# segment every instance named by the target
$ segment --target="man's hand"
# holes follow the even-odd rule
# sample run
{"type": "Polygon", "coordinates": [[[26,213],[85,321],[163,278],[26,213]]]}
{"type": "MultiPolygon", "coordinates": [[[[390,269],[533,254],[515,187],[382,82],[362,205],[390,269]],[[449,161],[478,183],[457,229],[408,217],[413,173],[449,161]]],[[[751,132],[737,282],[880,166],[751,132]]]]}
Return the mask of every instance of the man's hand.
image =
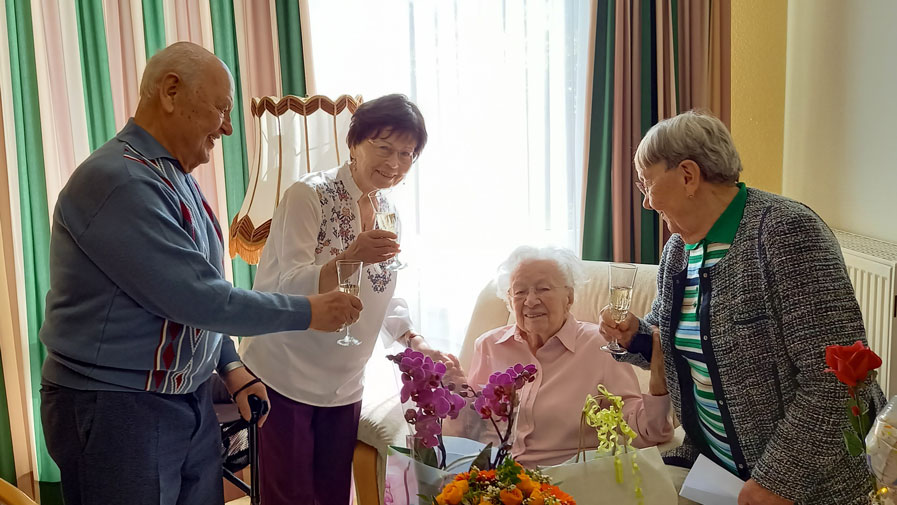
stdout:
{"type": "Polygon", "coordinates": [[[332,332],[339,330],[342,326],[354,323],[358,318],[363,306],[361,300],[354,296],[337,291],[316,295],[307,296],[311,306],[311,320],[309,328],[321,331],[332,332]]]}
{"type": "Polygon", "coordinates": [[[359,234],[357,238],[350,244],[344,254],[342,259],[353,260],[359,260],[369,264],[379,263],[390,259],[400,252],[396,234],[385,230],[376,229],[366,231],[359,234]]]}
{"type": "Polygon", "coordinates": [[[650,364],[649,395],[660,396],[668,394],[666,382],[664,356],[660,339],[660,330],[656,327],[652,326],[652,356],[650,364]]]}
{"type": "Polygon", "coordinates": [[[599,314],[598,320],[599,332],[608,342],[615,340],[624,348],[628,348],[638,328],[639,323],[637,317],[630,312],[625,320],[619,323],[615,322],[612,316],[610,305],[603,308],[599,314]]]}
{"type": "MultiPolygon", "coordinates": [[[[270,405],[266,389],[263,383],[257,382],[237,393],[235,400],[242,418],[248,421],[251,416],[248,400],[248,395],[254,395],[270,405]]],[[[256,378],[248,372],[246,368],[241,366],[226,373],[222,378],[228,390],[232,394],[248,383],[256,378]]],[[[259,420],[258,424],[259,428],[263,425],[269,413],[265,413],[259,420]]]]}
{"type": "Polygon", "coordinates": [[[748,479],[742,489],[738,497],[738,505],[793,505],[794,502],[773,493],[760,485],[754,479],[748,479]]]}

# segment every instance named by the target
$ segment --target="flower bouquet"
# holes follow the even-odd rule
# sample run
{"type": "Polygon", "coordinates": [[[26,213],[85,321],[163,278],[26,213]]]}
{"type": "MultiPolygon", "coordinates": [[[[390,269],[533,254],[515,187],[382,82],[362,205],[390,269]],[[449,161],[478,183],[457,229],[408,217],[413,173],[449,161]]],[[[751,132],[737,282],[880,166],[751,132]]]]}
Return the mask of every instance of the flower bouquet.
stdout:
{"type": "Polygon", "coordinates": [[[437,494],[445,484],[451,482],[453,473],[468,465],[488,471],[499,466],[510,453],[514,432],[513,426],[518,404],[517,392],[525,384],[534,380],[535,366],[518,365],[492,375],[482,391],[475,390],[466,384],[459,386],[444,381],[445,366],[414,350],[406,349],[401,353],[386,357],[398,365],[401,376],[400,399],[405,406],[404,415],[414,434],[408,439],[407,447],[390,447],[388,452],[385,488],[386,503],[411,505],[414,496],[428,497],[423,503],[429,503],[429,497],[437,494]],[[486,445],[473,440],[443,435],[444,422],[459,418],[463,410],[466,415],[457,424],[464,427],[459,433],[467,436],[474,431],[482,431],[484,421],[496,432],[499,443],[486,445]],[[472,410],[463,409],[468,403],[472,410]]]}
{"type": "Polygon", "coordinates": [[[491,470],[483,470],[473,467],[467,472],[459,474],[449,483],[430,501],[435,505],[576,505],[575,500],[557,486],[551,484],[550,479],[537,470],[526,470],[511,458],[506,458],[499,466],[491,470]]]}

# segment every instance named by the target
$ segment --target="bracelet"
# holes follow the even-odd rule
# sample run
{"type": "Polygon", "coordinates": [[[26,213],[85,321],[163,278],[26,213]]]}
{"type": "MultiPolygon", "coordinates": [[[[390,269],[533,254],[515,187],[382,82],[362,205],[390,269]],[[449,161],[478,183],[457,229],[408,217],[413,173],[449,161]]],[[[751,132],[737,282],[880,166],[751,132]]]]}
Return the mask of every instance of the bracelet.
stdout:
{"type": "Polygon", "coordinates": [[[237,390],[231,395],[232,399],[235,401],[238,394],[254,384],[262,382],[260,381],[262,380],[258,378],[254,378],[246,383],[237,390]]]}
{"type": "Polygon", "coordinates": [[[244,367],[245,369],[245,365],[239,360],[235,360],[223,366],[222,372],[225,374],[230,372],[238,368],[244,367]]]}

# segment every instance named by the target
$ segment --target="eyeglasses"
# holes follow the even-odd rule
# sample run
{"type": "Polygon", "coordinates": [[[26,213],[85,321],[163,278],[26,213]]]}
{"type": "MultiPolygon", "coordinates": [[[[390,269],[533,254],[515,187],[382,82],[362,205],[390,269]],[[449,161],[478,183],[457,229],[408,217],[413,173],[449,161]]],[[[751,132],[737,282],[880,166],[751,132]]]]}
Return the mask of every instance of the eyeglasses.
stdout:
{"type": "Polygon", "coordinates": [[[636,180],[635,183],[636,188],[646,197],[651,188],[654,184],[650,186],[648,186],[640,180],[636,180]]]}
{"type": "Polygon", "coordinates": [[[541,300],[554,290],[561,288],[565,288],[568,286],[537,286],[525,288],[519,287],[509,290],[512,299],[516,302],[524,301],[531,292],[537,299],[541,300]]]}
{"type": "Polygon", "coordinates": [[[667,163],[659,174],[654,177],[655,180],[649,184],[641,180],[637,174],[634,184],[639,191],[645,196],[646,196],[650,193],[652,189],[657,183],[660,177],[670,172],[673,167],[678,167],[680,162],[674,163],[667,163]]]}
{"type": "Polygon", "coordinates": [[[398,160],[401,165],[410,165],[414,160],[414,152],[396,150],[388,144],[367,139],[367,141],[374,147],[374,153],[378,158],[386,160],[392,158],[395,154],[398,160]]]}

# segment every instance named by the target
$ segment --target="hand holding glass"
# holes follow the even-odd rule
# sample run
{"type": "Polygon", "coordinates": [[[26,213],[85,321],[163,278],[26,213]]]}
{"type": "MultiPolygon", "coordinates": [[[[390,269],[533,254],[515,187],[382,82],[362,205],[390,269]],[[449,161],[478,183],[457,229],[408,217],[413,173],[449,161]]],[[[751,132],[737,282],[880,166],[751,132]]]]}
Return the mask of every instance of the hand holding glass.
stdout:
{"type": "MultiPolygon", "coordinates": [[[[397,216],[395,206],[388,197],[390,190],[379,190],[368,194],[375,216],[377,228],[397,234],[397,216]]],[[[395,255],[385,266],[386,269],[396,271],[408,266],[395,255]]]]}
{"type": "MultiPolygon", "coordinates": [[[[632,264],[609,264],[609,282],[610,308],[612,317],[616,323],[621,323],[627,319],[632,297],[632,291],[637,271],[637,266],[632,264]]],[[[612,354],[622,355],[627,353],[626,349],[619,345],[616,338],[607,344],[601,347],[601,349],[612,354]]]]}
{"type": "MultiPolygon", "coordinates": [[[[337,260],[336,264],[339,290],[357,297],[360,291],[360,285],[363,262],[355,260],[337,260]]],[[[342,346],[358,346],[362,342],[350,335],[349,325],[344,325],[346,333],[344,337],[338,340],[337,343],[342,346]]]]}

